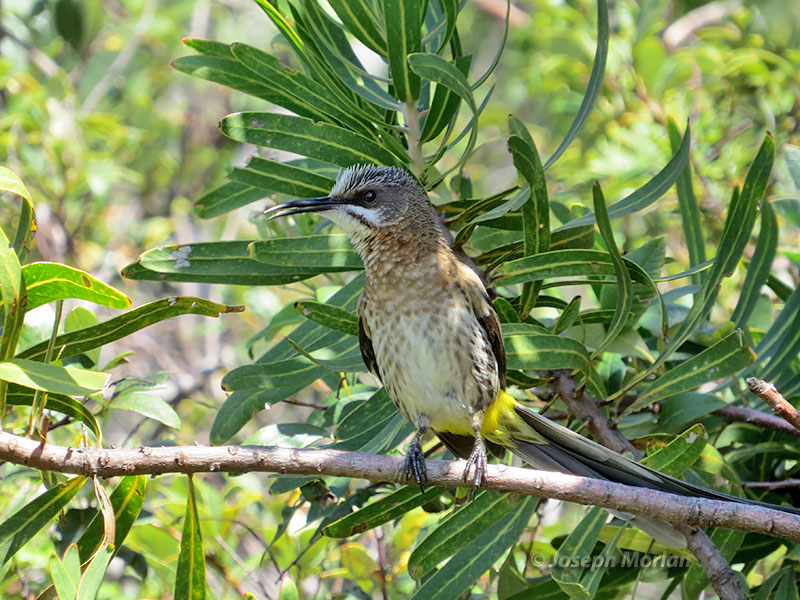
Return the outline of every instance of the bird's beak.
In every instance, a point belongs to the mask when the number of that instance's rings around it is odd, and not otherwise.
[[[321,197],[300,199],[284,203],[270,208],[263,212],[270,219],[302,213],[309,212],[317,212],[327,210],[341,204],[329,196]]]

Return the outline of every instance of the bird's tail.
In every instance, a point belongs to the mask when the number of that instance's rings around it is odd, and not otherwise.
[[[660,472],[628,458],[544,417],[521,405],[506,392],[502,391],[487,413],[482,433],[487,440],[503,446],[535,468],[589,477],[686,496],[753,504],[793,513],[800,514],[797,508],[774,505],[727,494],[691,484]],[[656,519],[619,513],[612,513],[630,521],[661,542],[674,547],[686,546],[685,538],[669,523]]]

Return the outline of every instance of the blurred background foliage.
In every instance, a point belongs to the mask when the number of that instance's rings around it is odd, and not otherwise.
[[[266,102],[175,72],[169,62],[186,53],[180,40],[188,35],[269,48],[277,33],[255,4],[244,0],[196,1],[6,0],[0,23],[0,161],[18,174],[32,192],[39,220],[34,257],[75,265],[124,290],[137,304],[168,294],[194,295],[248,307],[244,314],[213,321],[187,316],[127,338],[103,352],[135,351],[114,374],[146,377],[169,372],[159,393],[182,415],[180,431],[137,416],[134,423],[121,412],[108,413],[104,429],[111,444],[207,443],[210,423],[224,396],[217,385],[223,373],[248,360],[245,341],[262,329],[287,301],[315,294],[316,283],[264,289],[121,280],[117,272],[146,249],[160,243],[262,237],[268,234],[256,216],[264,201],[207,221],[194,214],[192,204],[255,151],[222,136],[216,125],[221,116],[237,110],[270,110]],[[599,179],[609,200],[620,198],[645,183],[670,157],[666,117],[693,123],[691,164],[707,239],[718,239],[731,188],[740,183],[766,131],[772,131],[779,150],[770,193],[779,219],[781,236],[773,273],[791,287],[798,286],[800,200],[789,171],[800,168],[779,151],[786,144],[800,145],[800,4],[792,0],[718,1],[619,0],[610,6],[611,39],[605,79],[594,109],[580,135],[548,174],[549,196],[567,205],[590,204],[592,180]],[[246,475],[238,477],[208,476],[196,480],[211,591],[219,598],[279,596],[281,574],[288,571],[301,588],[301,597],[403,598],[415,587],[404,566],[418,533],[440,517],[418,510],[360,537],[341,541],[315,537],[305,520],[326,497],[302,498],[300,491],[267,496],[264,476]],[[478,198],[517,182],[505,145],[506,116],[512,112],[529,127],[543,156],[551,154],[569,127],[585,92],[595,48],[595,1],[524,0],[513,3],[508,44],[493,80],[498,85],[481,119],[480,150],[466,166]],[[131,552],[112,565],[100,598],[165,598],[171,595],[187,488],[184,477],[149,479],[147,510],[125,541]],[[667,235],[667,255],[675,259],[675,272],[688,263],[673,189],[651,210],[616,222],[617,243],[626,251],[658,235]],[[464,45],[476,53],[473,72],[482,72],[493,59],[503,34],[504,1],[467,1],[459,26]],[[31,597],[48,583],[49,538],[69,535],[45,530],[16,556],[0,587],[2,597]],[[275,422],[304,421],[313,409],[302,404],[327,404],[335,391],[319,380],[310,391],[257,416],[245,430],[265,443],[286,439]],[[541,523],[537,538],[525,533],[510,559],[526,577],[539,574],[525,557],[545,548],[541,540],[566,535],[585,512],[574,506]],[[31,480],[7,476],[0,486],[0,513],[7,515],[38,492]],[[483,577],[474,591],[500,589],[503,598],[515,589],[509,569]],[[722,309],[734,307],[743,274],[725,281],[720,299]],[[31,313],[31,322],[53,322],[47,306]],[[15,202],[0,204],[2,223],[12,222]],[[649,597],[646,581],[640,587],[641,597]]]

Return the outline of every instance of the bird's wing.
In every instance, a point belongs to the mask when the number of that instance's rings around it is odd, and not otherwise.
[[[365,319],[362,313],[362,303],[359,301],[358,336],[360,349],[363,360],[368,370],[380,379],[381,377],[377,363],[373,346]]]
[[[484,331],[486,338],[489,342],[496,360],[501,390],[506,388],[506,358],[503,338],[499,320],[486,290],[478,275],[468,266],[460,262],[460,280],[463,284],[464,291],[471,305],[474,314]]]

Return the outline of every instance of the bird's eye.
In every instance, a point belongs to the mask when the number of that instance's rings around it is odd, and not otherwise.
[[[365,192],[364,192],[362,196],[363,201],[368,202],[366,203],[371,203],[375,201],[377,196],[375,191],[370,190]]]

